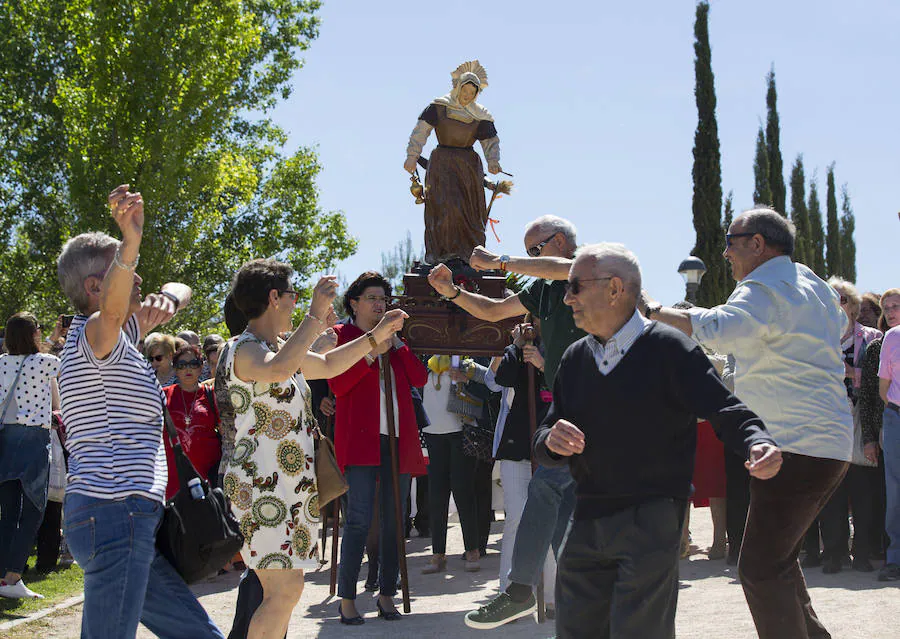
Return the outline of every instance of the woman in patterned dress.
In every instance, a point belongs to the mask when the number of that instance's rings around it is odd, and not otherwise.
[[[286,342],[277,336],[292,329],[292,318],[298,295],[291,287],[292,268],[273,260],[254,260],[244,265],[235,276],[232,288],[233,300],[250,321],[227,354],[226,366],[229,396],[234,407],[236,435],[234,451],[223,482],[245,537],[243,559],[256,572],[264,591],[263,600],[250,622],[248,637],[283,636],[303,588],[303,570],[317,567],[319,512],[314,460],[313,430],[315,425],[305,376],[311,379],[336,376],[364,357],[375,345],[389,340],[402,326],[406,313],[392,310],[371,332],[322,356],[308,351],[311,344],[326,327],[337,286],[334,276],[325,276],[316,285],[308,314]]]

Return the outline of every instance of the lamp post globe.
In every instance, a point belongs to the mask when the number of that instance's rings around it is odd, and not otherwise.
[[[696,305],[697,293],[703,276],[707,270],[703,261],[699,258],[695,256],[690,256],[682,261],[678,268],[678,272],[684,278],[686,287],[686,301]]]

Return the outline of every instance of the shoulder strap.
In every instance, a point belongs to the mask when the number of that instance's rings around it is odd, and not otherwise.
[[[212,387],[208,385],[203,385],[205,395],[216,424],[216,428],[218,429],[220,419],[214,391]]]
[[[5,415],[12,397],[13,392],[15,389],[25,362],[30,357],[31,356],[26,354],[19,366],[15,377],[7,392],[6,396],[0,409],[0,421],[1,423]]]

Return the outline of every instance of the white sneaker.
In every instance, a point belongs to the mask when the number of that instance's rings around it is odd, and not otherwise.
[[[0,581],[0,597],[16,599],[28,598],[39,599],[45,598],[43,597],[45,596],[31,591],[20,578],[15,584],[10,585],[3,581]]]

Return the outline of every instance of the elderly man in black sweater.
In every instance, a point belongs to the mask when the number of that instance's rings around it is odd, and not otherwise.
[[[578,486],[573,524],[557,570],[557,636],[563,639],[589,637],[624,639],[660,639],[674,637],[678,582],[679,543],[694,462],[697,416],[709,420],[724,443],[745,457],[749,473],[764,480],[778,473],[782,455],[760,419],[726,388],[700,347],[675,329],[643,318],[636,308],[641,289],[641,276],[637,258],[621,244],[599,244],[582,247],[571,268],[565,301],[572,309],[576,325],[588,333],[565,351],[554,385],[553,405],[532,443],[536,459],[547,466],[569,464]]]

